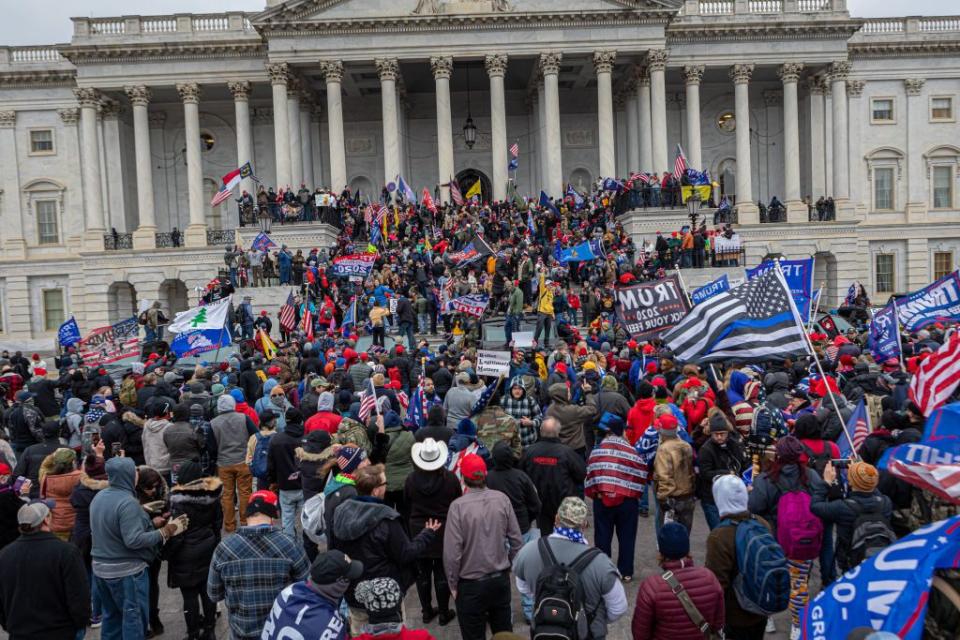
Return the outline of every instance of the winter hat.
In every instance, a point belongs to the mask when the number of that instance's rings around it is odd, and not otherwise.
[[[384,614],[395,616],[399,615],[403,596],[400,586],[395,579],[388,577],[380,577],[360,582],[357,586],[354,594],[356,599],[371,616],[371,622],[376,619],[381,619]]]
[[[645,381],[641,381],[638,386],[637,391],[638,398],[644,399],[648,399],[653,397],[654,393],[654,388],[649,382]]]
[[[235,411],[236,407],[236,401],[232,395],[225,394],[220,396],[217,402],[217,413],[225,413]]]
[[[276,494],[267,490],[262,490],[254,493],[250,496],[246,510],[247,517],[260,514],[265,515],[273,519],[278,519],[278,499]]]
[[[570,496],[563,499],[557,510],[556,518],[556,522],[558,526],[580,530],[584,529],[588,522],[588,512],[586,504],[579,498]]]
[[[93,455],[87,455],[84,461],[83,472],[90,478],[100,480],[106,479],[105,462],[103,458]],[[1,470],[0,475],[4,475]]]
[[[602,381],[602,389],[606,391],[618,391],[618,383],[616,377],[612,375],[606,375]]]
[[[190,417],[199,417],[203,416],[204,412],[203,407],[199,404],[194,404],[190,406]]]
[[[346,446],[341,448],[336,459],[337,465],[342,474],[352,474],[367,457],[366,451],[356,447]]]
[[[803,445],[796,437],[788,435],[777,442],[775,447],[776,455],[783,463],[795,463],[799,460],[800,456],[803,452]]]
[[[305,438],[304,449],[307,453],[316,454],[321,453],[329,447],[332,442],[331,435],[322,429],[318,429],[309,433]]]
[[[229,391],[230,396],[234,399],[236,403],[245,402],[245,397],[242,390],[238,388],[234,388]]]
[[[477,428],[475,423],[468,418],[465,418],[460,420],[457,426],[457,433],[461,435],[475,437],[477,433]]]
[[[12,474],[12,469],[8,464],[4,462],[0,462],[0,476],[8,476]]]
[[[690,551],[689,535],[685,526],[676,522],[671,522],[663,525],[657,537],[658,548],[660,555],[669,560],[683,559],[689,555]]]
[[[473,454],[467,454],[461,459],[460,469],[462,476],[465,480],[483,480],[487,475],[487,466],[483,459],[479,455]]]
[[[848,480],[852,489],[855,491],[870,493],[874,491],[878,485],[879,479],[878,471],[874,466],[864,462],[855,462],[848,468]]]
[[[729,422],[728,421],[722,412],[718,411],[711,416],[709,420],[709,433],[727,432],[731,431]]]
[[[184,485],[203,478],[205,475],[202,468],[198,462],[193,461],[189,461],[180,465],[179,471],[177,473],[177,484]]]
[[[221,396],[225,391],[224,385],[218,383],[211,386],[211,394],[215,397]]]
[[[324,585],[331,584],[342,578],[350,580],[357,580],[362,576],[364,567],[363,563],[357,560],[352,560],[341,551],[331,550],[317,556],[310,570],[310,580],[317,585]]]
[[[261,428],[265,427],[272,428],[276,426],[277,416],[272,409],[265,409],[258,414],[258,421]]]
[[[747,509],[747,487],[740,478],[732,474],[718,476],[713,482],[713,500],[716,504],[721,518],[739,513],[745,513]]]
[[[317,412],[328,412],[333,411],[335,399],[332,393],[325,391],[319,395],[317,406]]]
[[[794,424],[793,435],[799,439],[819,439],[821,435],[820,423],[815,415],[811,413],[804,413],[797,417]]]

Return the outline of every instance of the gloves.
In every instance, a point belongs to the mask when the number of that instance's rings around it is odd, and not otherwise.
[[[160,529],[165,541],[182,533],[188,528],[189,522],[188,516],[184,514],[175,518],[165,525]]]

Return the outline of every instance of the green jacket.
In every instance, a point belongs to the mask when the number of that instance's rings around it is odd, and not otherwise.
[[[523,305],[524,299],[522,290],[518,287],[514,287],[509,296],[508,303],[507,313],[517,315],[522,314],[523,310]]]
[[[407,476],[413,472],[414,467],[411,455],[411,450],[415,440],[413,433],[402,428],[385,430],[391,443],[385,459],[387,491],[398,491],[403,489]]]

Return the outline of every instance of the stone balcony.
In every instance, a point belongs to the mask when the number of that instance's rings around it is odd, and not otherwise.
[[[682,16],[691,17],[698,16],[703,17],[756,15],[761,16],[768,16],[786,14],[804,14],[845,13],[847,9],[846,0],[685,0],[682,12]]]
[[[89,44],[95,41],[113,43],[120,40],[129,43],[139,41],[151,41],[188,38],[196,36],[203,37],[217,37],[223,34],[233,36],[245,34],[256,35],[247,14],[243,12],[229,12],[217,14],[183,14],[148,16],[133,16],[86,18],[72,18],[74,25],[73,45]]]

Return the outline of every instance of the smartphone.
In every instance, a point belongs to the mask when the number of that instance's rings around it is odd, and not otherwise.
[[[28,480],[25,476],[18,476],[13,486],[14,493],[18,495],[20,492],[22,487]]]
[[[111,443],[111,452],[113,457],[119,456],[121,449],[121,443],[117,442]]]

